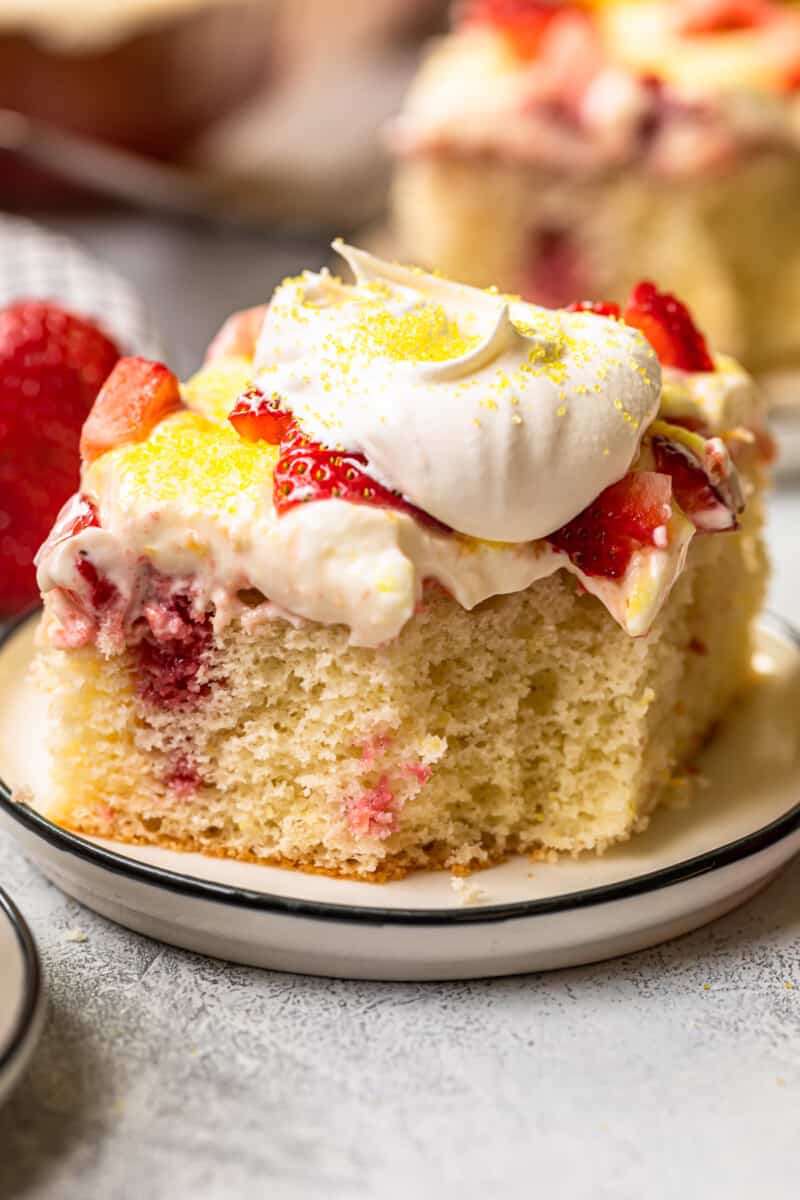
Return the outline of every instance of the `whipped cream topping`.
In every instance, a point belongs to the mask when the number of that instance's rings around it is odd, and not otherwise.
[[[608,318],[544,310],[386,264],[347,249],[360,281],[346,286],[325,273],[305,275],[282,286],[262,327],[257,364],[237,356],[209,363],[183,390],[188,409],[165,417],[143,442],[118,445],[83,469],[82,492],[97,508],[101,526],[74,529],[81,508],[68,505],[37,558],[39,585],[47,601],[49,641],[65,648],[95,642],[103,653],[115,653],[134,624],[144,619],[156,635],[170,617],[163,600],[171,588],[191,597],[199,615],[212,610],[217,633],[236,617],[247,627],[275,618],[345,626],[353,645],[375,647],[397,636],[424,599],[425,581],[437,581],[467,610],[494,595],[513,593],[565,569],[634,637],[647,632],[681,571],[696,527],[673,501],[649,544],[636,551],[620,579],[588,575],[544,538],[561,527],[629,469],[656,470],[650,441],[640,442],[657,413],[660,371],[639,334]],[[306,433],[368,455],[370,471],[459,532],[439,532],[404,512],[328,498],[301,504],[278,516],[273,503],[272,476],[279,448],[241,438],[225,418],[254,374],[297,415]],[[760,427],[760,408],[750,379],[731,360],[719,359],[717,371],[695,375],[667,369],[663,417],[696,415],[718,432]],[[98,613],[84,558],[113,589],[113,605]],[[706,442],[723,477],[733,472],[720,439]]]
[[[659,409],[660,369],[651,347],[637,331],[593,314],[556,312],[381,261],[357,249],[336,243],[357,278],[355,285],[343,284],[329,273],[309,273],[281,285],[270,306],[256,347],[256,383],[294,414],[305,433],[326,445],[365,455],[371,475],[462,535],[518,544],[547,536],[582,511],[602,491],[625,474],[636,457],[643,434]]]

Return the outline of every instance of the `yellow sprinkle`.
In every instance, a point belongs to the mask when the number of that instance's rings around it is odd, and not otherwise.
[[[89,473],[100,481],[106,472],[113,472],[118,490],[132,507],[146,497],[148,508],[153,511],[168,505],[176,505],[189,510],[215,510],[220,513],[234,515],[247,505],[258,506],[269,483],[278,454],[277,448],[264,442],[250,443],[243,440],[228,423],[218,424],[192,412],[180,412],[164,419],[144,442],[118,446],[97,460]]]
[[[557,416],[561,417],[565,416],[567,412],[566,406],[562,405],[557,410]]]
[[[433,304],[419,305],[400,315],[394,315],[381,303],[364,304],[360,319],[352,326],[347,343],[333,337],[327,339],[328,347],[334,350],[337,366],[344,371],[354,351],[369,355],[380,355],[396,361],[443,362],[461,357],[478,344],[480,337],[464,332],[455,321],[449,318],[441,305]]]

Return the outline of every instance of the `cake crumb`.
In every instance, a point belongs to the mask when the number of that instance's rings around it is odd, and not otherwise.
[[[469,877],[451,875],[450,884],[461,906],[472,906],[484,903],[490,899],[486,891],[472,882]]]
[[[35,797],[32,789],[27,785],[21,785],[14,788],[12,794],[12,799],[15,804],[23,805],[29,807],[35,807]]]
[[[88,935],[81,929],[76,928],[65,931],[64,940],[73,943],[84,943],[88,941]]]

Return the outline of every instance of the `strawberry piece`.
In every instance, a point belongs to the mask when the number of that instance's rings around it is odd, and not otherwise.
[[[564,551],[578,568],[587,575],[617,579],[623,576],[635,551],[645,547],[659,544],[658,530],[663,530],[670,518],[671,483],[669,477],[660,473],[642,471],[630,474],[608,488],[580,514],[547,539],[556,549]]]
[[[0,616],[9,616],[35,601],[38,595],[33,559],[62,506],[79,484],[79,432],[101,385],[120,355],[114,343],[97,325],[50,302],[20,301],[0,311]]]
[[[678,13],[679,27],[682,33],[691,35],[720,33],[757,28],[769,21],[775,14],[775,5],[768,0],[682,0]]]
[[[353,503],[388,508],[405,513],[438,532],[451,532],[448,527],[374,480],[365,469],[367,461],[363,455],[332,450],[306,437],[292,420],[281,442],[281,453],[274,472],[273,498],[276,511],[281,515],[302,503],[335,498]]]
[[[66,536],[67,538],[74,536],[88,528],[101,526],[97,509],[93,502],[81,494],[79,498],[78,510]]]
[[[115,446],[144,440],[163,418],[180,407],[181,399],[177,377],[165,365],[138,357],[127,357],[119,360],[103,386],[83,427],[80,445],[82,458],[89,464]]]
[[[211,363],[221,358],[238,357],[253,359],[257,342],[267,313],[268,305],[260,305],[249,309],[237,312],[228,317],[209,345],[205,357],[205,363]]]
[[[735,505],[711,479],[701,462],[697,460],[688,448],[661,436],[654,436],[651,443],[657,470],[671,477],[673,494],[681,509],[698,530],[705,532],[719,532],[736,529],[738,522]]]
[[[675,297],[669,293],[661,293],[652,282],[642,281],[635,287],[623,313],[623,319],[627,324],[639,329],[651,344],[662,364],[693,372],[714,371],[714,365],[708,350],[705,338],[695,325],[687,308]]]
[[[82,494],[77,494],[70,498],[59,513],[47,539],[47,545],[51,547],[68,540],[87,528],[100,527],[99,515],[96,507],[90,499]]]
[[[783,80],[783,90],[788,93],[793,93],[800,90],[800,64],[790,67],[785,74]]]
[[[581,312],[587,312],[606,317],[620,319],[621,315],[621,310],[619,305],[613,302],[583,300],[574,302],[570,304],[566,307],[565,311],[574,313]]]
[[[277,392],[268,397],[256,387],[250,387],[238,399],[228,418],[239,435],[245,440],[251,442],[265,441],[273,445],[279,445],[292,423],[291,414],[280,409],[281,399]]]
[[[551,22],[566,7],[557,0],[479,0],[467,0],[460,6],[458,24],[463,25],[487,24],[497,28],[506,36],[517,53],[524,58],[534,58],[538,53],[543,36]]]

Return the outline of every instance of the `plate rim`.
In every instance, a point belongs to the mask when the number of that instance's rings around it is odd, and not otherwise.
[[[0,1047],[0,1078],[12,1068],[19,1055],[24,1052],[28,1039],[36,1023],[43,994],[43,982],[40,956],[30,928],[19,909],[5,890],[0,887],[0,917],[6,917],[15,935],[23,960],[23,1001],[8,1042]]]
[[[337,923],[423,927],[492,924],[554,915],[628,899],[685,883],[757,855],[800,830],[800,801],[770,823],[733,841],[676,863],[620,881],[543,898],[464,908],[390,908],[368,905],[357,905],[284,896],[205,879],[144,862],[92,842],[59,826],[26,804],[14,801],[9,787],[0,774],[0,813],[54,848],[106,872],[174,894],[244,910]],[[800,632],[785,618],[766,609],[757,622],[791,645],[800,656]],[[22,615],[0,631],[0,651],[41,610],[37,608]]]

